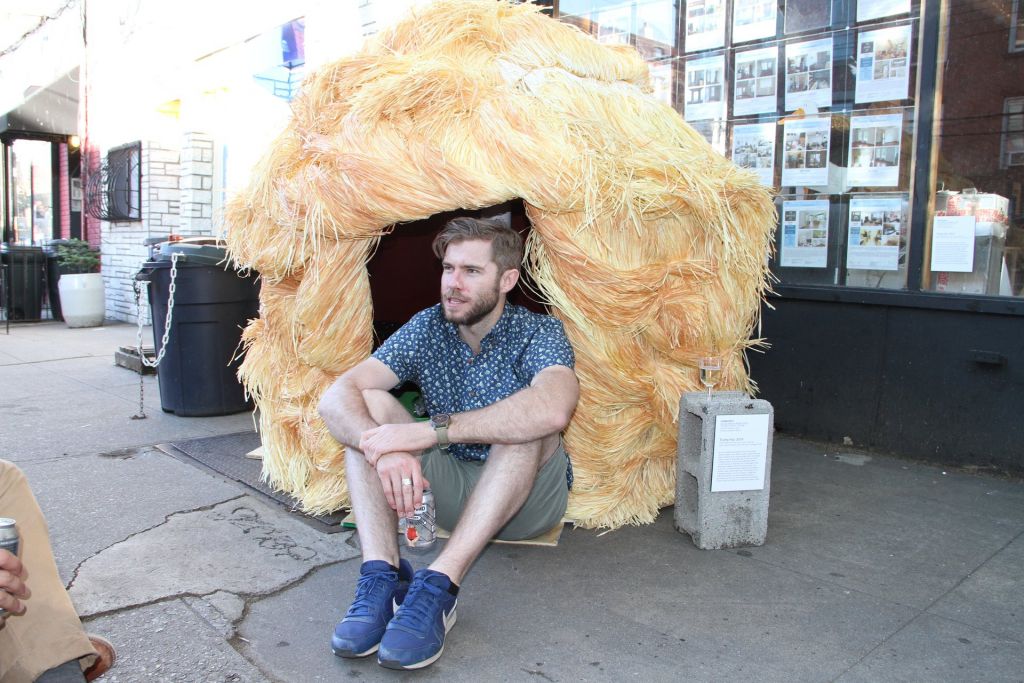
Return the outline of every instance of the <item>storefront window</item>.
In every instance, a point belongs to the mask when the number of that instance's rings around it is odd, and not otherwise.
[[[1024,51],[1024,11],[1022,11],[1022,4],[1021,0],[1014,0],[1013,4],[1011,20],[1010,41],[1010,51]]]
[[[23,245],[39,244],[53,235],[52,161],[52,146],[50,142],[37,140],[17,139],[10,146],[10,175],[7,180],[9,189],[7,193],[11,220],[11,242]]]
[[[757,173],[763,183],[776,190],[779,224],[773,268],[783,284],[835,285],[889,289],[907,288],[914,128],[916,119],[917,55],[920,3],[912,0],[730,0],[561,0],[557,16],[594,35],[601,42],[633,44],[649,62],[655,95],[678,111],[719,152]]]
[[[1021,30],[1020,0],[950,0],[945,20],[946,52],[939,60],[944,86],[938,118],[936,143],[938,147],[934,212],[930,218],[925,253],[925,290],[954,294],[1005,296],[1024,296],[1024,110],[1024,34]]]

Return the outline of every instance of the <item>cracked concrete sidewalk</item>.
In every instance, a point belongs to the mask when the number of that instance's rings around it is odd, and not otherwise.
[[[1018,681],[1024,666],[1024,485],[779,436],[775,440],[768,539],[764,547],[702,552],[673,528],[671,509],[651,525],[608,533],[566,529],[557,548],[494,546],[486,550],[462,587],[458,622],[439,661],[416,678],[441,681],[619,681],[627,678],[660,681]],[[22,466],[48,518],[57,564],[88,629],[114,641],[120,660],[103,681],[326,681],[348,678],[387,680],[400,676],[367,660],[340,660],[329,653],[329,633],[351,598],[359,562],[350,533],[324,534],[275,502],[154,447],[160,444],[252,430],[251,415],[183,419],[161,412],[155,377],[144,378],[148,420],[130,420],[138,405],[138,376],[112,365],[113,349],[134,342],[135,327],[124,325],[73,331],[60,324],[18,325],[0,339],[0,456]],[[418,568],[437,553],[409,557]]]

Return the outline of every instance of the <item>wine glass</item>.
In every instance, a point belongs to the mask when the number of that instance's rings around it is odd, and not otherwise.
[[[720,381],[721,373],[721,358],[716,356],[704,356],[699,359],[700,382],[708,388],[708,402],[712,397],[712,388]]]

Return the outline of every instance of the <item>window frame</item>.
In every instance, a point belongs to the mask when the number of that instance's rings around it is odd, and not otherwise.
[[[1011,53],[1024,52],[1024,11],[1022,11],[1022,0],[1013,0],[1011,18],[1011,22],[1009,28],[1009,40],[1008,51]]]
[[[1018,166],[1024,166],[1024,95],[1004,98],[1004,104],[1001,136],[1000,163],[1000,168],[1006,169]],[[1019,161],[1011,164],[1010,157],[1010,141],[1019,137],[1021,141],[1021,151],[1012,153],[1021,157]],[[1019,129],[1009,130],[1014,116],[1021,118],[1021,124]],[[1019,105],[1017,111],[1010,112],[1011,105]]]

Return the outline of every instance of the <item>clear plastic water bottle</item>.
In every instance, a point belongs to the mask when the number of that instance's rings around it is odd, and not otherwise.
[[[419,551],[428,549],[434,545],[437,536],[434,498],[431,489],[423,489],[422,503],[416,507],[412,515],[404,520],[400,520],[400,530],[402,526],[401,521],[405,521],[403,535],[406,547]]]

